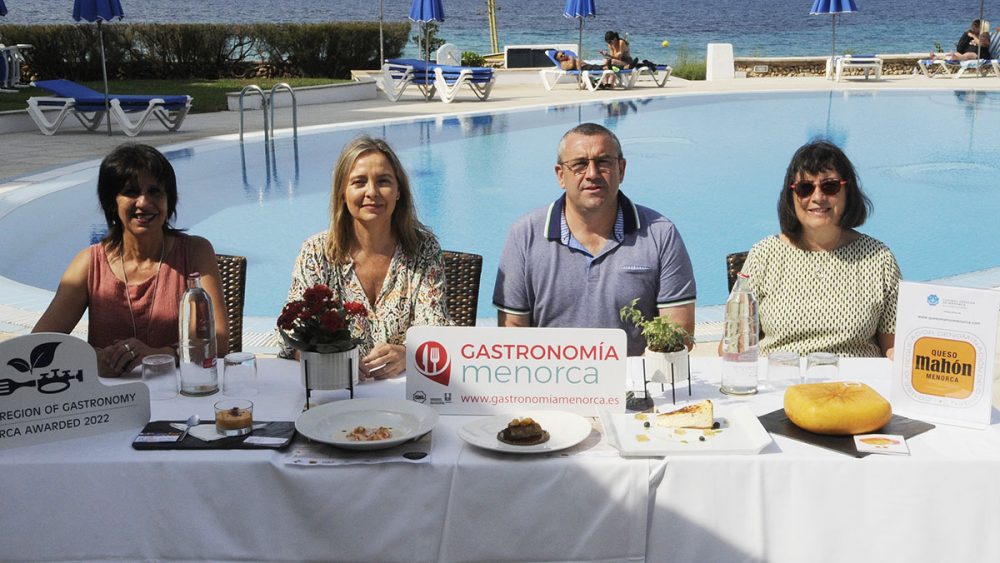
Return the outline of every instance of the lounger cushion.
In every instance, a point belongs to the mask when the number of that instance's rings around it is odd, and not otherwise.
[[[64,79],[35,81],[33,85],[53,93],[58,97],[72,98],[78,111],[103,111],[105,106],[105,95],[86,86]],[[185,107],[188,102],[188,97],[184,95],[127,95],[110,93],[107,98],[118,100],[124,111],[145,111],[151,99],[163,99],[165,109],[173,110]],[[57,102],[48,102],[42,101],[38,105],[61,105]]]

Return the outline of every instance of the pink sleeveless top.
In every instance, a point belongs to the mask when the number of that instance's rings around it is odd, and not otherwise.
[[[188,271],[188,236],[181,234],[176,237],[173,247],[160,266],[158,275],[138,284],[126,285],[112,273],[103,244],[98,243],[91,246],[91,261],[88,276],[88,342],[96,347],[107,347],[116,341],[135,337],[152,347],[176,346],[178,341],[178,317],[180,300],[186,288],[186,279]],[[135,335],[133,328],[126,289],[129,293],[135,320]],[[160,279],[155,284],[155,297],[153,291],[155,277]]]

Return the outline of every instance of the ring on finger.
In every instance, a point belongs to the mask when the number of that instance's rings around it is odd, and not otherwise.
[[[129,352],[132,352],[132,350],[129,344],[127,343],[126,343],[122,345],[124,349]]]
[[[130,349],[128,349],[129,352],[133,361],[136,357],[136,354],[134,350]]]

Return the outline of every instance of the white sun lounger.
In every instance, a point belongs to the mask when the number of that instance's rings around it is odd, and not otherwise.
[[[390,101],[397,102],[407,87],[412,84],[420,90],[426,100],[438,94],[443,102],[450,103],[455,100],[462,87],[467,85],[480,101],[488,99],[495,81],[495,75],[492,68],[445,65],[430,63],[417,59],[389,59],[383,66],[382,87]]]
[[[664,87],[672,72],[672,67],[668,65],[656,65],[655,71],[646,66],[638,66],[631,71],[633,74],[633,85],[637,83],[644,78],[647,78],[655,83],[656,86],[661,88]]]
[[[610,75],[614,76],[616,84],[624,89],[631,89],[634,85],[636,76],[633,70],[625,69],[617,71],[609,69],[593,70],[563,70],[555,57],[556,50],[549,49],[545,51],[554,67],[541,69],[539,75],[546,90],[550,91],[561,81],[565,78],[571,78],[574,83],[581,81],[590,91],[596,91],[605,76]],[[577,55],[573,52],[565,49],[564,52],[576,59]]]
[[[996,76],[1000,78],[1000,30],[996,30],[991,33],[991,40],[989,54],[987,59],[958,60],[938,59],[926,59],[918,60],[917,64],[924,76],[930,78],[940,75],[947,76],[952,75],[952,70],[956,71],[952,77],[957,79],[962,77],[966,71],[971,70],[987,74],[992,69]]]
[[[874,55],[847,55],[835,57],[832,65],[827,60],[826,77],[831,78],[838,82],[842,80],[845,70],[853,68],[863,70],[865,80],[869,78],[870,73],[874,72],[876,80],[880,80],[882,75],[883,65],[882,59]]]
[[[52,92],[56,96],[44,97],[32,97],[27,100],[28,113],[44,135],[53,135],[69,115],[75,116],[86,129],[95,130],[100,126],[107,113],[104,94],[69,80],[34,81],[32,85]],[[176,131],[182,124],[190,108],[193,98],[185,95],[172,95],[166,96],[109,94],[110,113],[128,137],[133,137],[140,133],[150,118],[155,117],[168,131]],[[45,115],[43,108],[51,108],[59,110],[55,118],[50,120]],[[134,122],[128,116],[129,112],[139,114]]]

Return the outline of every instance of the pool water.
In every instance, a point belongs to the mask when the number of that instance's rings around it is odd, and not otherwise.
[[[996,266],[1000,260],[981,250],[983,241],[1000,240],[1000,102],[998,92],[852,92],[770,93],[676,96],[381,123],[358,128],[328,127],[279,138],[271,151],[261,142],[204,141],[167,153],[177,171],[180,193],[177,225],[211,240],[218,252],[248,256],[247,316],[276,317],[284,301],[295,257],[304,238],[327,228],[331,169],[344,143],[361,132],[387,138],[396,149],[412,180],[420,218],[434,230],[444,248],[484,255],[479,317],[495,316],[491,299],[498,259],[509,225],[527,210],[547,204],[561,194],[554,172],[558,139],[572,126],[588,120],[606,125],[620,136],[628,163],[622,190],[637,203],[657,209],[676,223],[691,253],[697,281],[699,306],[723,303],[726,296],[724,257],[778,231],[775,207],[787,163],[796,148],[814,137],[826,137],[845,147],[876,210],[861,230],[887,243],[896,254],[906,279],[927,280]],[[0,275],[32,286],[53,289],[70,258],[104,229],[95,194],[97,167],[86,166],[30,188],[24,203],[0,219]]]

